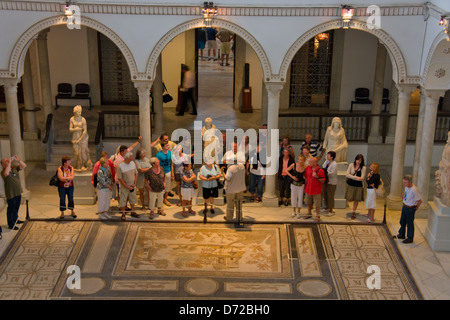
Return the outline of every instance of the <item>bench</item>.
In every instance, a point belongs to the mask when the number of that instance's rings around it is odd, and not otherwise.
[[[76,84],[75,89],[75,93],[76,94],[72,95],[72,85],[69,83],[62,83],[58,84],[58,93],[55,97],[55,110],[59,108],[58,101],[58,99],[85,99],[89,101],[89,110],[93,109],[92,108],[90,93],[90,89],[88,84],[82,83]]]

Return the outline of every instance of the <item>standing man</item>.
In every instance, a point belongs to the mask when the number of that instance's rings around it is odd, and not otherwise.
[[[137,201],[136,192],[136,186],[138,173],[135,164],[133,160],[133,156],[131,152],[127,152],[124,156],[124,160],[119,164],[117,172],[116,177],[119,183],[119,192],[120,196],[119,205],[122,215],[121,220],[125,221],[126,217],[125,208],[128,200],[130,204],[131,208],[131,216],[138,218],[140,217],[134,210]]]
[[[401,242],[406,243],[412,243],[414,235],[414,225],[415,213],[417,209],[418,209],[422,202],[421,196],[416,186],[412,182],[412,175],[405,175],[403,178],[403,186],[405,187],[405,191],[400,221],[401,226],[398,232],[398,235],[394,236],[393,235],[394,239],[405,239]],[[406,240],[405,237],[405,232],[406,234]]]
[[[18,227],[14,224],[20,224],[24,222],[18,219],[18,213],[21,201],[22,188],[19,175],[19,171],[24,169],[27,165],[16,155],[10,158],[3,158],[1,162],[3,170],[1,172],[1,176],[4,182],[6,199],[7,199],[7,219],[8,227],[14,230],[18,230]]]
[[[224,57],[226,62],[226,66],[230,66],[229,62],[228,64],[229,59],[229,55],[231,51],[231,47],[230,42],[233,38],[233,35],[229,30],[222,30],[217,33],[216,36],[221,42],[220,51],[221,49],[221,64],[219,65],[223,66],[224,64]]]
[[[310,152],[311,156],[319,158],[318,159],[318,161],[320,161],[325,151],[322,146],[318,141],[313,140],[312,135],[309,133],[305,135],[305,139],[302,144],[301,148],[302,148],[307,145],[308,146],[310,147]],[[320,155],[317,154],[320,152]],[[332,151],[334,150],[330,150],[328,151]]]
[[[169,150],[172,151],[177,145],[176,143],[170,140],[169,141],[169,137],[167,133],[162,133],[156,140],[151,143],[151,147],[153,148],[158,152],[162,150],[161,143],[164,142],[168,143],[169,145]]]
[[[183,116],[185,111],[187,108],[188,101],[191,101],[192,109],[191,115],[197,115],[197,112],[195,99],[194,95],[195,79],[193,72],[189,69],[189,67],[183,64],[182,67],[183,78],[182,85],[182,91],[184,91],[183,98],[182,106],[181,107],[179,113],[175,114],[178,116]]]
[[[310,159],[310,165],[306,168],[305,172],[306,182],[305,190],[306,196],[306,202],[308,206],[308,213],[305,217],[305,219],[312,217],[312,207],[314,203],[316,210],[316,216],[315,221],[318,222],[320,221],[320,210],[321,202],[322,186],[325,181],[325,174],[323,170],[318,164],[318,160],[315,156]]]
[[[241,159],[235,156],[233,164],[229,165],[225,177],[225,184],[224,188],[226,192],[227,201],[227,205],[226,216],[224,217],[225,221],[231,221],[233,218],[235,205],[236,207],[236,216],[237,218],[241,217],[242,213],[241,206],[237,203],[243,200],[243,193],[246,189],[245,181],[246,171],[244,164],[245,162]],[[237,163],[235,163],[236,159],[237,158]]]
[[[166,177],[165,179],[166,183],[163,203],[167,206],[171,206],[171,203],[167,199],[169,192],[171,189],[171,182],[175,179],[174,168],[172,160],[172,154],[169,148],[169,144],[163,141],[161,144],[162,150],[156,154],[156,158],[159,158],[160,164],[164,171]]]
[[[216,55],[216,51],[217,47],[216,38],[217,31],[215,28],[211,27],[210,27],[206,29],[208,46],[208,54],[209,60],[213,60],[215,61],[217,60]],[[211,55],[211,49],[213,53],[212,57]]]

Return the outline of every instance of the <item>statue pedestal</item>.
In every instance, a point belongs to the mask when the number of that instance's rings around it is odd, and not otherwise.
[[[92,171],[88,171],[78,172],[75,171],[74,186],[74,201],[75,205],[91,205],[96,203],[97,198],[96,191],[91,182],[92,176]]]
[[[429,203],[431,208],[430,214],[428,218],[428,222],[427,227],[425,232],[425,236],[431,248],[435,251],[450,251],[450,207],[443,204],[439,198],[434,197],[434,201]]]
[[[348,166],[348,162],[339,162],[338,164],[337,162],[338,178],[338,183],[336,188],[335,197],[335,208],[338,209],[343,209],[347,207],[347,202],[345,198],[346,180],[346,174]]]

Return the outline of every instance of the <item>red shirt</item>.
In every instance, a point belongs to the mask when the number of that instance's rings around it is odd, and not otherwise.
[[[306,184],[305,189],[305,193],[312,195],[321,194],[322,190],[322,187],[323,183],[322,183],[317,179],[321,178],[324,183],[325,174],[323,170],[323,169],[318,166],[316,167],[315,171],[318,177],[318,178],[314,178],[312,174],[313,174],[313,170],[311,166],[308,166],[305,171]]]

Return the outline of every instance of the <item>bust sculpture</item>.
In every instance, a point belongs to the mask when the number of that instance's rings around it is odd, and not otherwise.
[[[69,130],[73,133],[72,137],[72,141],[74,153],[75,163],[74,169],[78,171],[92,170],[92,163],[90,159],[88,144],[89,136],[87,131],[87,127],[85,118],[81,116],[82,111],[82,107],[80,105],[76,105],[73,110],[74,115],[70,119],[70,123]]]
[[[441,160],[439,164],[439,170],[435,171],[436,182],[435,180],[436,192],[436,197],[440,198],[443,204],[450,207],[450,130],[448,133],[448,139],[443,151]]]
[[[327,151],[332,151],[336,152],[336,156],[335,161],[338,162],[347,162],[348,147],[348,143],[346,138],[345,131],[342,126],[341,118],[335,116],[332,120],[331,125],[327,128],[323,144],[323,148]]]

